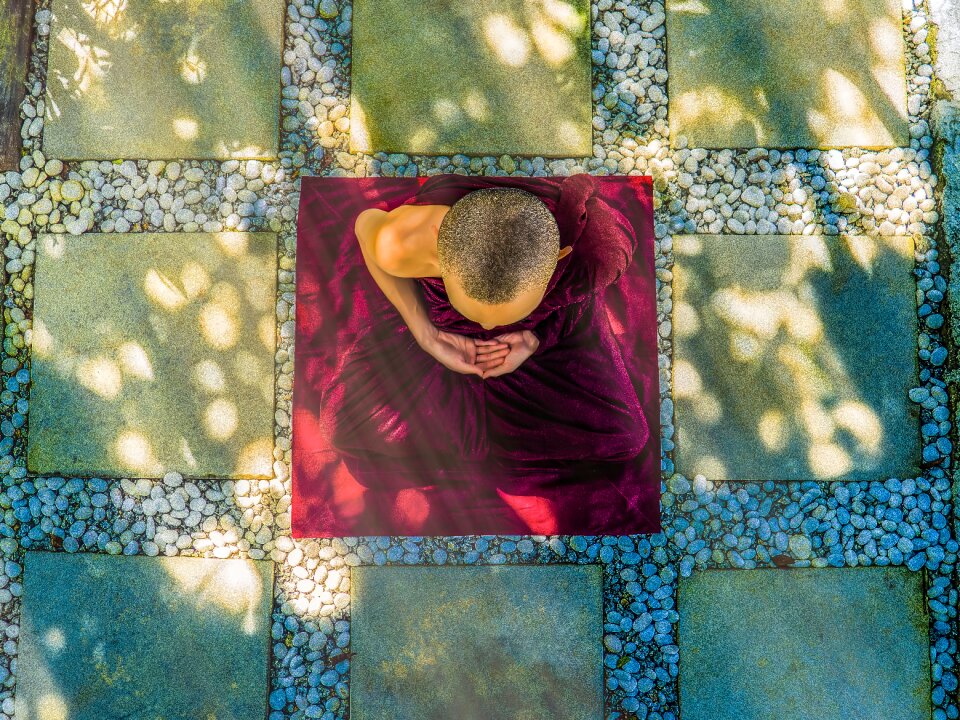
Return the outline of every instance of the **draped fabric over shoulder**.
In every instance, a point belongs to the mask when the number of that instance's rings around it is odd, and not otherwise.
[[[297,252],[297,318],[293,432],[293,535],[628,534],[659,531],[659,419],[651,178],[647,177],[508,178],[441,175],[426,179],[303,178]],[[487,330],[459,314],[448,301],[441,277],[416,279],[433,323],[442,329],[484,339],[523,327],[541,339],[537,352],[513,372],[487,380],[450,371],[422,350],[367,271],[353,229],[357,215],[369,206],[390,210],[401,204],[450,205],[472,190],[497,186],[519,187],[537,195],[556,217],[563,246],[572,245],[572,252],[559,261],[540,306],[516,324]]]

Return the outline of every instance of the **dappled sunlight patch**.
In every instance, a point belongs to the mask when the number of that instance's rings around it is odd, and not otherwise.
[[[821,0],[823,14],[827,21],[832,24],[840,24],[846,22],[850,17],[850,10],[848,4],[848,0]]]
[[[210,346],[218,350],[227,350],[234,347],[237,343],[240,335],[240,319],[235,311],[239,304],[239,297],[235,287],[231,283],[219,282],[209,292],[210,302],[204,304],[200,311],[200,325],[203,337]]]
[[[208,436],[218,441],[225,441],[230,439],[236,432],[238,425],[237,409],[234,403],[224,398],[218,398],[208,405],[204,414],[204,426]]]
[[[771,409],[764,412],[758,422],[758,435],[765,448],[772,452],[781,452],[786,448],[789,441],[789,431],[786,417],[781,411]]]
[[[258,337],[263,346],[272,352],[275,348],[276,344],[276,317],[272,315],[263,315],[257,325],[258,333]]]
[[[211,393],[218,393],[223,392],[226,388],[226,377],[220,367],[214,360],[206,359],[194,365],[193,378],[196,384],[202,389]]]
[[[115,455],[122,465],[136,472],[157,472],[158,464],[151,444],[145,435],[139,431],[127,430],[120,433],[116,441],[114,449]]]
[[[52,260],[42,252],[47,243],[40,241],[32,340],[37,344],[32,382],[28,451],[32,470],[47,472],[148,477],[173,469],[204,476],[229,477],[241,466],[247,476],[270,474],[273,460],[275,316],[272,312],[276,297],[276,237],[270,234],[141,233],[132,238],[110,234],[89,233],[65,239]],[[74,269],[96,263],[103,267],[96,283]],[[122,304],[104,301],[121,296]]]
[[[118,354],[120,364],[125,374],[141,379],[148,380],[154,380],[154,375],[153,368],[146,350],[139,344],[133,341],[124,343],[119,347]]]
[[[475,90],[470,90],[463,99],[463,106],[466,113],[471,119],[480,122],[487,121],[489,113],[489,102],[482,94]]]
[[[110,52],[103,48],[89,45],[89,37],[68,28],[62,28],[56,37],[57,41],[74,53],[77,65],[76,69],[69,79],[64,75],[60,76],[65,88],[69,88],[69,82],[72,81],[72,91],[76,94],[82,95],[88,93],[94,83],[104,77],[113,64],[110,59]]]
[[[187,296],[191,300],[195,299],[205,293],[211,286],[212,280],[207,269],[197,262],[193,261],[187,261],[183,266],[180,277],[182,285]]]
[[[864,403],[856,401],[847,401],[842,403],[834,409],[833,415],[837,425],[851,433],[857,440],[861,446],[871,453],[876,454],[880,452],[884,439],[883,428],[879,418],[872,408]]]
[[[826,68],[821,75],[818,95],[823,99],[818,105],[807,109],[806,118],[811,131],[821,138],[830,138],[830,144],[847,146],[856,145],[868,147],[879,146],[894,146],[896,142],[891,132],[879,118],[864,95],[854,82],[843,73],[832,68]]]
[[[199,134],[199,122],[194,118],[183,116],[174,118],[171,122],[174,134],[179,138],[183,140],[193,140],[197,138]]]
[[[119,20],[122,14],[127,8],[128,0],[86,0],[80,3],[84,10],[98,25],[114,23]]]
[[[52,356],[55,346],[55,342],[46,325],[41,319],[34,319],[32,329],[32,340],[31,351],[34,358],[47,358]]]
[[[237,463],[234,470],[234,474],[239,477],[272,477],[273,447],[273,438],[261,438],[248,444],[239,452]]]
[[[187,304],[188,299],[170,278],[152,268],[147,271],[144,281],[144,291],[149,299],[169,311],[175,311]]]
[[[677,260],[674,270],[673,327],[678,471],[709,474],[703,459],[719,460],[727,474],[715,476],[721,480],[859,479],[877,477],[885,466],[891,474],[907,473],[919,438],[902,427],[914,413],[907,397],[916,369],[909,359],[914,343],[913,255],[890,250],[877,238],[834,236],[769,236],[703,235],[696,238],[674,237]],[[886,451],[894,434],[905,438],[891,458]],[[854,338],[870,338],[869,348],[850,349]],[[912,244],[909,238],[898,238],[897,245]]]
[[[162,557],[163,567],[182,592],[193,596],[193,601],[198,609],[204,609],[212,605],[234,615],[242,615],[241,628],[246,635],[253,635],[262,630],[265,623],[260,611],[264,594],[264,580],[253,561],[245,559],[233,559],[210,562],[194,559],[185,563],[181,558]]]
[[[393,514],[396,522],[404,527],[414,529],[422,527],[430,513],[430,504],[425,494],[420,490],[413,488],[407,488],[397,492],[393,505]]]
[[[814,442],[810,447],[808,454],[809,465],[817,479],[825,480],[838,478],[848,473],[852,468],[852,463],[849,454],[837,444],[831,442],[819,443]]]
[[[206,79],[207,73],[207,63],[200,57],[195,52],[191,51],[180,60],[180,76],[187,84],[194,85],[199,85]]]
[[[753,129],[755,140],[753,145],[762,146],[767,142],[767,133],[762,122],[757,116],[746,109],[738,98],[725,92],[717,87],[709,86],[694,90],[690,90],[678,95],[670,104],[671,117],[675,119],[671,124],[671,133],[675,133],[675,128],[702,125],[718,128],[718,132],[728,132],[733,128],[743,123],[747,124]]]
[[[675,397],[693,397],[700,393],[703,389],[703,384],[698,371],[691,363],[682,360],[674,363],[673,376],[673,388]]]
[[[120,369],[114,361],[101,356],[81,362],[77,370],[77,380],[84,387],[106,400],[113,400],[118,397],[122,389],[122,374]]]
[[[36,709],[37,720],[69,720],[70,716],[69,708],[64,698],[59,694],[55,692],[48,692],[40,697]]]
[[[216,232],[214,236],[216,243],[225,254],[230,257],[239,257],[248,253],[249,243],[249,238],[248,234],[240,232]]]
[[[501,63],[514,68],[523,66],[527,61],[530,53],[531,45],[529,35],[513,18],[503,14],[491,14],[486,17],[483,23],[484,35],[487,44]]]

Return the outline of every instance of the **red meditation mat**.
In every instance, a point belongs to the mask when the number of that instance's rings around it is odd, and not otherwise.
[[[293,401],[292,533],[294,537],[510,534],[616,535],[659,532],[660,452],[659,392],[652,180],[649,176],[500,178],[445,175],[428,178],[302,178],[297,241],[296,344]],[[493,186],[519,187],[539,195],[556,217],[563,244],[575,249],[560,262],[539,309],[509,329],[530,328],[542,339],[540,349],[513,373],[485,380],[446,369],[423,351],[367,271],[353,228],[360,211],[373,207],[388,211],[404,203],[450,205],[472,189]],[[458,314],[447,301],[441,279],[417,279],[434,323],[448,331],[489,338],[506,329],[483,330]],[[623,273],[585,271],[594,256]],[[583,295],[584,277],[602,290]]]

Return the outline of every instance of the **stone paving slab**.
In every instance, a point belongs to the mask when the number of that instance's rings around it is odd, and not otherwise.
[[[123,718],[187,718],[227,720],[265,717],[268,685],[273,564],[264,561],[27,552],[25,557],[15,710],[17,717],[33,720],[119,720]]]
[[[862,0],[858,2],[806,0],[666,0],[671,144],[680,133],[686,136],[690,147],[887,147],[909,145],[904,49],[900,0]]]
[[[796,720],[928,720],[931,716],[930,654],[922,575],[903,568],[833,568],[741,571],[725,570],[701,572],[679,582],[680,713],[683,720],[755,720],[777,718]]]
[[[43,150],[47,156],[68,159],[272,158],[278,155],[283,21],[286,4],[281,0],[204,0],[176,0],[144,3],[121,0],[53,0],[47,85],[49,111],[44,126]]]
[[[597,565],[553,566],[419,567],[357,567],[352,570],[351,665],[351,720],[442,720],[453,717],[469,720],[574,720],[603,718],[603,700],[601,570]]]
[[[919,471],[920,441],[918,407],[908,399],[909,389],[917,382],[915,278],[912,239],[821,236],[684,235],[674,237],[675,264],[673,289],[674,387],[677,470],[690,478],[699,472],[712,480],[860,480],[910,476]]]
[[[434,5],[396,0],[354,0],[353,7],[351,150],[436,154],[587,156],[592,154],[591,60],[588,0],[553,0],[541,4],[512,0],[446,3],[439,9]]]
[[[269,233],[145,233],[39,237],[36,267],[27,467],[37,473],[155,478],[172,469],[194,477],[271,477],[273,460],[276,261],[276,235]]]
[[[22,143],[19,110],[25,95],[30,56],[33,22],[36,0],[1,0],[0,5],[0,172],[18,169]]]

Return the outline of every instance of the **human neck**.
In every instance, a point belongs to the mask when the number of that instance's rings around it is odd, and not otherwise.
[[[435,206],[430,206],[430,216],[427,225],[429,229],[428,236],[429,240],[425,249],[427,253],[427,262],[430,268],[430,274],[434,277],[441,277],[438,255],[438,246],[439,228],[445,216],[450,209],[450,206],[440,205]]]

